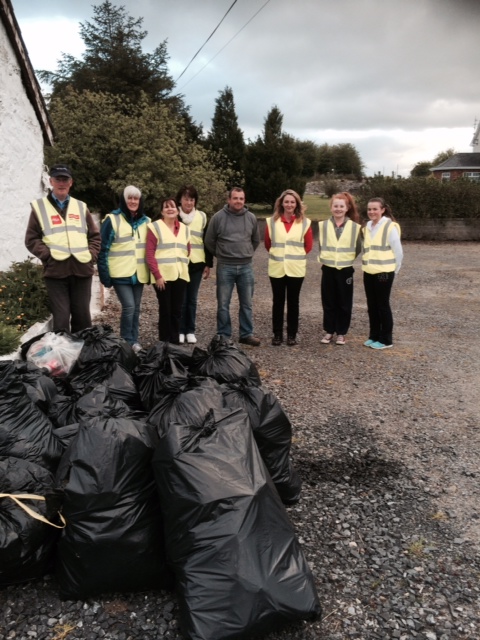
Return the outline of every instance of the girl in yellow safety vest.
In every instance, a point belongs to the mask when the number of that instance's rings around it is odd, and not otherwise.
[[[185,292],[189,278],[188,266],[190,250],[190,234],[187,226],[179,221],[177,204],[174,197],[167,197],[162,201],[160,218],[153,221],[148,225],[146,257],[149,268],[155,280],[155,287],[159,308],[159,320],[158,324],[159,340],[179,345],[180,324],[182,308]]]
[[[268,272],[271,284],[273,297],[272,312],[272,324],[273,332],[272,345],[279,346],[283,343],[283,331],[285,300],[287,304],[287,345],[292,346],[297,345],[297,334],[299,322],[299,296],[306,272],[306,256],[312,250],[313,240],[310,220],[305,217],[305,207],[296,191],[289,189],[282,193],[276,201],[273,216],[267,220],[264,239],[265,247],[269,253]]]
[[[345,345],[345,337],[350,326],[353,306],[353,287],[354,261],[361,251],[361,245],[359,216],[355,201],[349,192],[342,192],[332,196],[330,203],[331,217],[327,220],[319,222],[319,254],[318,259],[322,266],[321,295],[323,311],[323,328],[326,333],[320,341],[324,344],[329,344],[336,333],[336,345]]]
[[[403,251],[400,239],[400,228],[389,207],[382,198],[373,198],[368,201],[367,212],[369,220],[363,230],[364,238],[363,246],[362,265],[369,321],[369,336],[363,345],[378,350],[392,348],[393,317],[390,305],[390,295],[395,275],[399,272],[403,257]]]
[[[113,287],[121,304],[120,334],[132,347],[136,353],[142,348],[139,342],[139,321],[141,302],[144,285],[150,282],[150,273],[147,266],[145,254],[147,231],[147,224],[151,221],[144,213],[141,192],[136,186],[128,185],[121,196],[119,208],[106,215],[101,227],[101,248],[98,260],[98,268],[100,280],[105,287]]]

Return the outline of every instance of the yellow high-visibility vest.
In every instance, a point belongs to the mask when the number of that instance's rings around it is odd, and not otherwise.
[[[337,238],[334,223],[331,219],[319,223],[319,238],[320,252],[317,260],[323,265],[334,268],[339,269],[352,266],[356,256],[356,249],[358,237],[361,229],[360,225],[348,219],[339,238]]]
[[[394,253],[389,243],[389,236],[392,230],[396,228],[400,236],[401,232],[400,227],[397,223],[389,219],[383,224],[383,229],[379,230],[372,242],[370,230],[366,226],[364,230],[364,242],[362,260],[362,268],[366,273],[373,274],[395,271],[396,263]]]
[[[43,233],[43,241],[48,247],[52,256],[55,260],[62,261],[72,256],[81,263],[88,263],[92,261],[92,256],[88,247],[88,242],[86,216],[87,207],[85,203],[70,197],[64,219],[47,198],[45,197],[32,202],[31,206],[37,217]]]
[[[136,273],[139,283],[150,283],[150,274],[146,260],[146,249],[147,223],[141,224],[135,231],[121,213],[110,213],[105,218],[109,218],[115,233],[115,237],[110,247],[108,257],[108,265],[110,277],[115,278],[124,278],[132,276]],[[149,218],[146,219],[150,222]]]
[[[196,210],[195,215],[191,223],[187,225],[190,235],[191,250],[189,260],[193,263],[198,263],[205,262],[205,252],[204,248],[203,235],[207,220],[206,214],[202,211]]]
[[[284,224],[280,218],[275,221],[272,216],[267,222],[271,243],[269,254],[268,271],[269,276],[275,278],[279,278],[286,275],[292,277],[305,277],[306,271],[306,255],[304,243],[305,235],[310,227],[311,223],[309,219],[305,218],[300,222],[294,222],[287,233]]]
[[[173,281],[179,278],[189,282],[188,263],[188,252],[189,232],[187,226],[180,222],[180,227],[177,237],[162,220],[158,220],[147,225],[155,235],[157,239],[157,245],[155,256],[159,270],[163,278],[167,281]]]

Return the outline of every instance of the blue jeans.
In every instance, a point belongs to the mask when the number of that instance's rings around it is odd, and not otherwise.
[[[114,289],[122,307],[120,323],[120,334],[128,343],[132,345],[138,342],[139,330],[139,320],[141,301],[144,285],[140,283],[136,284],[113,284]]]
[[[190,281],[187,285],[182,310],[180,326],[180,333],[185,334],[194,334],[196,325],[196,315],[198,294],[203,274],[203,269],[196,271],[189,271]]]
[[[254,277],[252,264],[233,265],[221,264],[217,264],[217,285],[216,289],[217,295],[217,334],[231,338],[232,332],[230,313],[230,304],[234,286],[236,285],[239,302],[239,337],[242,339],[253,335],[253,323],[252,300],[254,289]]]

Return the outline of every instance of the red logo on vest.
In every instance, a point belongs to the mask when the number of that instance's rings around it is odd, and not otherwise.
[[[62,219],[60,215],[55,215],[51,217],[51,222],[54,226],[56,224],[60,224],[62,223]]]
[[[68,216],[70,218],[74,218],[72,219],[79,220],[80,218],[81,217],[77,214],[69,213]]]

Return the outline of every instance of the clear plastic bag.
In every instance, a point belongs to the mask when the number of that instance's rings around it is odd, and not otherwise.
[[[27,360],[35,364],[36,366],[48,369],[52,376],[66,376],[70,371],[73,365],[76,361],[84,344],[84,340],[76,340],[65,334],[61,333],[47,332],[44,336],[31,345],[26,355]]]

